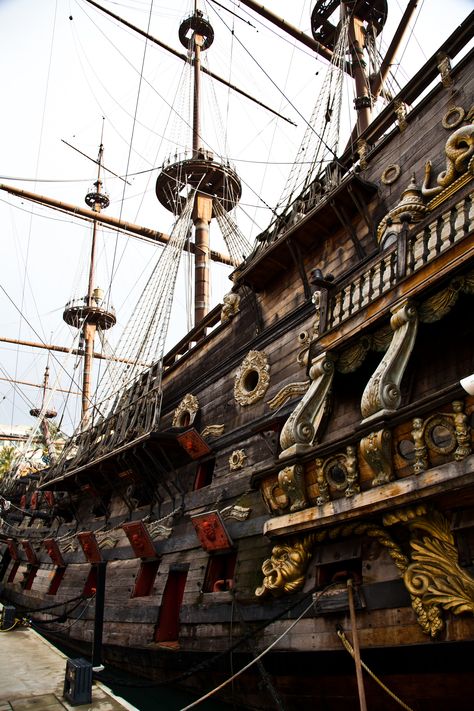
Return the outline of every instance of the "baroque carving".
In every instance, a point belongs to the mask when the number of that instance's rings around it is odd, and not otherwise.
[[[418,318],[415,306],[406,301],[394,311],[390,323],[394,333],[390,345],[379,365],[367,384],[362,397],[361,410],[364,420],[387,411],[391,412],[397,409],[401,403],[400,383],[413,348],[417,332]]]
[[[304,475],[304,469],[302,465],[297,464],[286,467],[279,472],[278,477],[278,484],[287,497],[290,507],[290,512],[298,511],[304,508],[309,504],[306,495],[306,491]]]
[[[392,437],[390,431],[386,429],[382,429],[376,432],[373,432],[361,440],[360,445],[361,454],[369,466],[374,475],[372,482],[372,486],[377,486],[388,482],[393,479],[391,448]]]
[[[409,184],[401,194],[400,200],[396,206],[388,212],[378,225],[377,232],[377,240],[379,244],[383,244],[384,237],[388,232],[398,234],[401,230],[403,226],[402,219],[409,215],[410,221],[413,225],[424,219],[428,212],[428,208],[424,203],[422,192],[417,186],[414,175],[412,177]]]
[[[290,383],[284,386],[271,400],[267,401],[268,407],[272,410],[278,409],[286,403],[290,399],[304,395],[308,390],[310,383],[309,381]]]
[[[230,506],[226,507],[220,511],[221,516],[224,520],[227,519],[234,519],[239,521],[243,521],[247,519],[251,511],[251,507],[243,507],[235,504]]]
[[[204,428],[201,433],[201,437],[205,439],[211,437],[217,437],[223,435],[225,428],[225,424],[219,425],[209,425]]]
[[[425,166],[425,176],[422,188],[423,195],[429,197],[436,195],[453,183],[458,176],[466,171],[472,164],[472,157],[474,154],[474,124],[468,124],[460,127],[453,132],[448,139],[445,146],[446,162],[446,169],[439,174],[436,180],[437,186],[433,187],[429,187],[431,180],[432,164],[429,160]]]
[[[452,403],[453,413],[439,413],[431,416],[425,421],[421,418],[414,418],[411,433],[414,444],[414,473],[419,474],[427,470],[429,466],[429,451],[443,455],[452,455],[456,461],[460,461],[471,454],[471,444],[470,429],[467,416],[464,412],[463,402],[457,400]]]
[[[453,80],[451,74],[451,65],[449,56],[443,53],[438,53],[437,58],[437,66],[440,73],[442,83],[444,88],[448,88],[452,86]]]
[[[346,498],[349,498],[360,492],[358,464],[357,460],[356,449],[352,446],[348,446],[345,453],[336,454],[324,460],[319,458],[315,460],[316,468],[316,478],[319,489],[319,495],[316,502],[320,506],[330,500],[330,491],[343,491]]]
[[[199,403],[197,397],[188,393],[182,400],[174,412],[172,423],[172,427],[177,427],[190,426],[194,421],[197,412],[199,408]]]
[[[231,292],[223,296],[223,304],[221,310],[221,323],[225,323],[234,317],[240,310],[240,297],[238,293]]]
[[[334,359],[332,355],[327,353],[322,353],[315,360],[310,369],[310,384],[309,388],[284,425],[280,435],[280,443],[283,450],[279,458],[285,458],[309,449],[315,441],[321,426],[334,373]]]
[[[233,451],[229,458],[229,467],[230,471],[235,471],[239,470],[243,468],[247,459],[247,455],[245,453],[243,449]]]
[[[381,176],[381,182],[386,185],[390,185],[394,183],[399,177],[401,172],[400,164],[391,164],[384,170]]]
[[[405,103],[399,100],[395,100],[393,104],[400,132],[402,132],[407,129],[408,124],[406,119],[407,115],[407,107]]]
[[[265,394],[269,386],[270,380],[270,369],[266,353],[252,350],[248,353],[237,372],[235,377],[234,388],[234,396],[236,401],[243,406],[247,406],[261,400]]]
[[[474,293],[474,270],[469,272],[464,276],[460,276],[453,278],[447,287],[425,300],[420,306],[418,311],[420,320],[425,323],[431,323],[439,320],[449,313],[456,303],[460,292],[471,294]]]
[[[455,614],[474,613],[474,579],[459,565],[457,552],[448,521],[437,511],[429,511],[422,505],[388,513],[383,518],[383,526],[372,523],[362,522],[325,529],[283,542],[274,547],[271,556],[262,564],[263,582],[254,593],[259,597],[270,595],[277,596],[294,593],[303,587],[308,566],[315,552],[316,544],[356,535],[374,538],[386,549],[402,578],[411,598],[412,607],[422,630],[435,638],[444,627],[443,610]],[[397,524],[407,528],[410,534],[409,544],[410,556],[404,553],[401,546],[385,529]]]

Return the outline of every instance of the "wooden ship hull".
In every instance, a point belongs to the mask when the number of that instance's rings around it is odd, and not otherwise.
[[[180,684],[204,694],[248,664],[255,663],[218,693],[220,698],[250,709],[296,709],[305,704],[334,711],[358,708],[360,695],[351,648],[358,645],[362,660],[377,679],[363,671],[367,707],[390,711],[398,705],[385,686],[411,709],[439,711],[454,701],[458,710],[471,709],[474,685],[470,661],[474,639],[474,390],[474,332],[473,79],[472,51],[450,69],[435,55],[387,109],[362,133],[356,158],[348,152],[339,162],[345,173],[337,186],[312,203],[308,194],[298,214],[263,235],[256,251],[234,272],[231,294],[164,357],[163,394],[160,427],[149,426],[153,389],[137,390],[134,406],[87,440],[80,439],[74,465],[40,483],[20,481],[2,494],[19,507],[4,513],[9,527],[2,543],[2,596],[49,635],[85,653],[91,648],[101,576],[105,575],[102,662],[157,681]],[[444,47],[445,56],[454,57],[473,29],[468,20]],[[436,85],[409,113],[402,110],[438,75]],[[128,436],[107,450],[103,439],[125,427]]]

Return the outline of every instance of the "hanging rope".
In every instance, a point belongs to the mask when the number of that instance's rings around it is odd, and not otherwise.
[[[388,694],[403,708],[407,711],[414,711],[411,707],[406,704],[379,679],[369,668],[361,659],[361,665],[364,669],[379,685],[384,691]],[[342,629],[338,627],[336,631],[343,645],[346,650],[354,659],[354,650]]]

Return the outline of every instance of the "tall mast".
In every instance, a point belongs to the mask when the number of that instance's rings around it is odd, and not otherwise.
[[[39,426],[43,435],[43,436],[48,453],[50,463],[54,463],[56,458],[56,454],[52,440],[47,420],[57,416],[57,412],[54,410],[46,410],[46,395],[49,385],[49,365],[47,364],[45,369],[43,383],[42,403],[40,408],[34,408],[30,410],[30,415],[37,418],[40,417],[40,421]]]
[[[70,326],[80,328],[84,347],[82,395],[82,424],[83,428],[88,422],[92,391],[92,371],[94,355],[94,344],[98,326],[105,331],[117,322],[113,308],[104,303],[104,291],[98,287],[94,288],[97,233],[97,220],[93,219],[93,225],[90,258],[87,293],[85,297],[68,302],[63,313],[63,318]],[[103,145],[101,141],[98,156],[98,168],[97,179],[94,184],[94,189],[85,196],[85,202],[92,211],[98,215],[109,205],[109,198],[102,191],[101,175],[103,154]]]
[[[165,165],[157,179],[156,192],[159,202],[172,212],[179,215],[183,209],[186,201],[183,195],[194,192],[194,201],[192,215],[194,230],[195,261],[194,324],[198,324],[209,312],[209,269],[210,249],[209,230],[211,221],[214,215],[214,205],[217,200],[225,211],[230,211],[237,203],[241,195],[241,185],[239,177],[229,165],[224,165],[214,158],[212,151],[205,149],[203,144],[201,122],[201,54],[211,46],[214,38],[214,32],[212,26],[197,7],[196,0],[193,14],[182,22],[179,31],[179,38],[182,44],[192,54],[193,76],[192,157]]]

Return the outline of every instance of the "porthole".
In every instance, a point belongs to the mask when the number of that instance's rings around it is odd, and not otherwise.
[[[429,421],[425,427],[425,439],[429,448],[440,454],[450,454],[453,452],[457,445],[456,439],[453,426],[449,420],[441,417],[437,417]]]
[[[414,442],[408,439],[402,439],[398,444],[398,452],[402,458],[409,462],[413,462],[415,458],[415,447]]]

